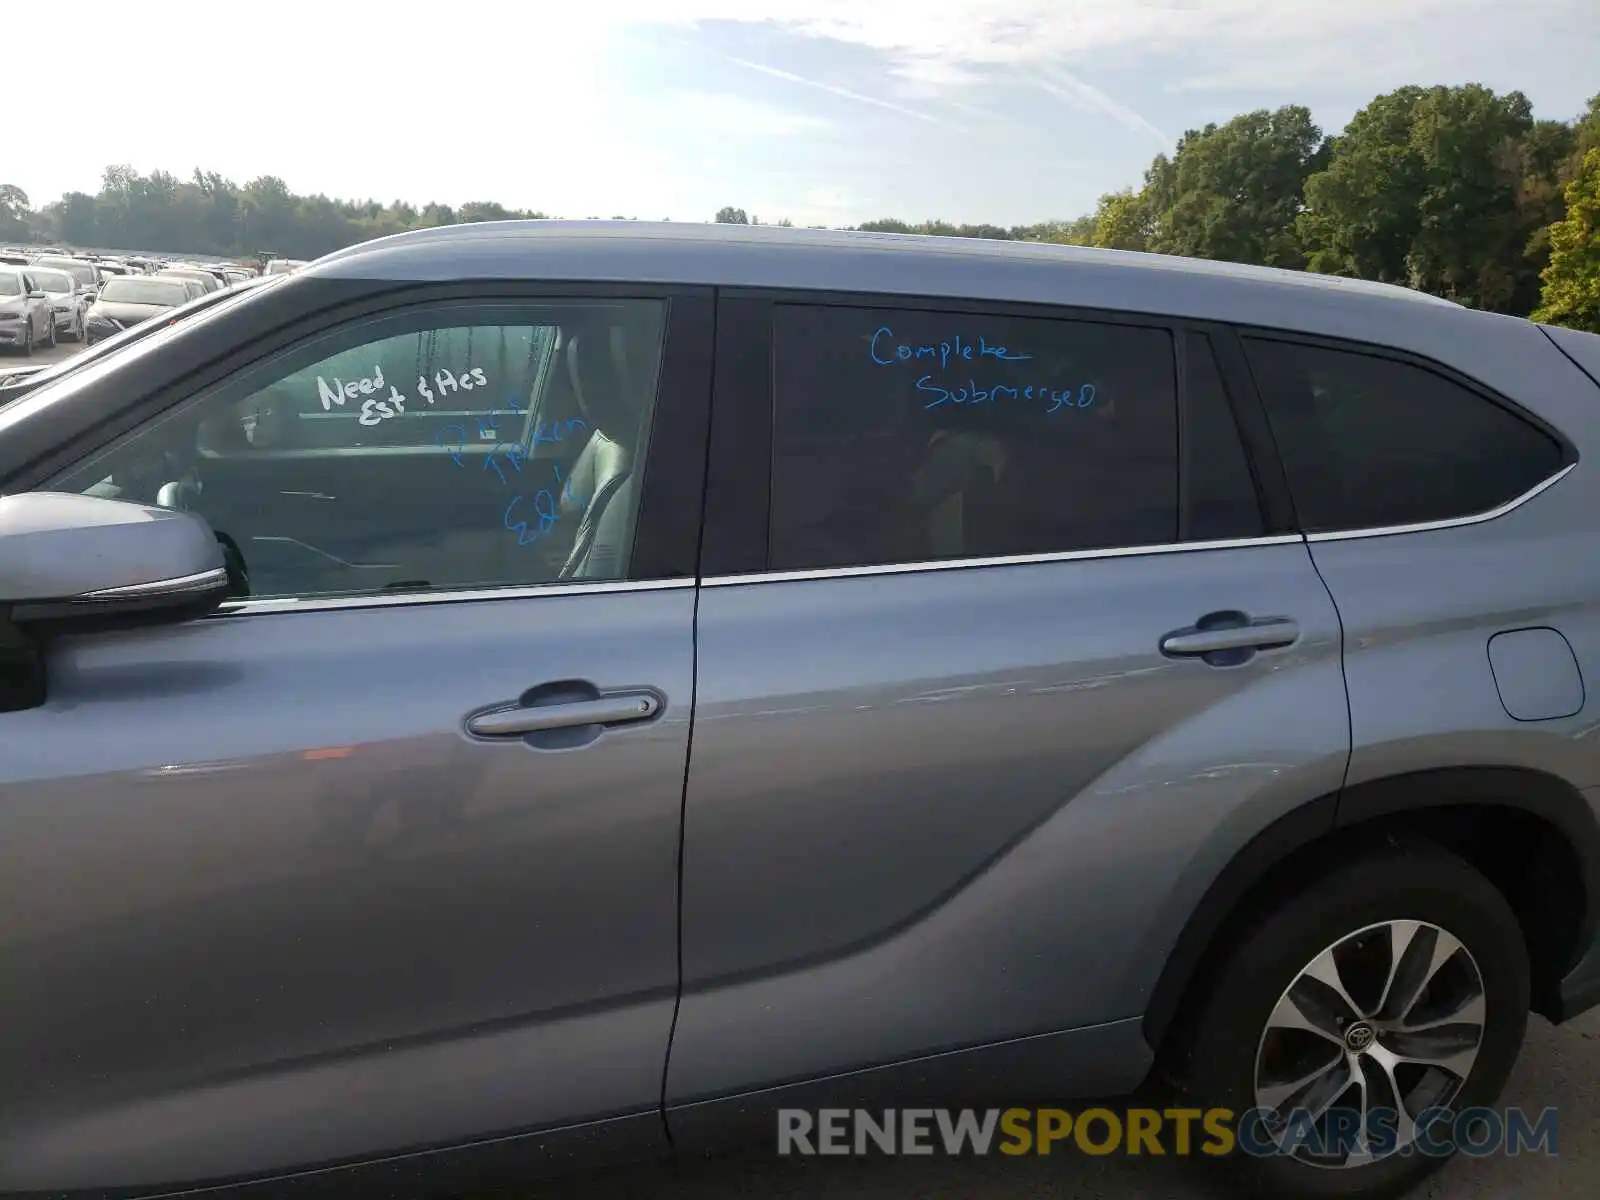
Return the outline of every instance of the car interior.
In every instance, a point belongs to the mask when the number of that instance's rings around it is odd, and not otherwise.
[[[463,588],[620,578],[626,570],[635,516],[638,466],[648,433],[664,314],[654,301],[609,306],[551,308],[545,324],[446,327],[360,341],[336,354],[306,350],[233,380],[140,437],[79,468],[64,488],[199,511],[237,555],[235,592],[259,597]],[[345,403],[323,400],[337,388]]]

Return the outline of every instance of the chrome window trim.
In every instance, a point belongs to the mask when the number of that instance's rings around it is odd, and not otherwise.
[[[433,592],[400,592],[355,596],[321,596],[228,600],[208,620],[263,614],[338,611],[459,603],[690,589],[697,583],[692,577],[674,579],[541,585],[516,587],[494,586]]]
[[[1472,526],[1489,522],[1504,516],[1523,506],[1564,479],[1576,466],[1577,462],[1571,462],[1524,493],[1490,510],[1467,516],[1401,525],[1320,532],[1307,534],[1307,541],[1311,543],[1329,542],[1439,531]]]
[[[1349,540],[1449,530],[1486,523],[1515,511],[1563,480],[1578,464],[1570,463],[1534,487],[1492,510],[1467,516],[1406,525],[1314,533],[1096,549],[1054,553],[742,574],[703,578],[698,585],[709,588],[772,583],[955,571],[997,567],[1038,565]],[[675,579],[477,588],[435,592],[401,592],[349,597],[291,597],[225,602],[209,619],[213,620],[245,615],[357,610],[438,604],[676,590],[696,587],[696,579],[685,577]]]
[[[1040,554],[958,559],[937,561],[800,570],[713,577],[702,580],[703,587],[723,587],[754,583],[766,583],[963,570],[981,568],[1048,564],[1154,555],[1299,544],[1304,540],[1300,534],[1284,534],[1255,538],[1156,544],[1136,547],[1104,548]]]

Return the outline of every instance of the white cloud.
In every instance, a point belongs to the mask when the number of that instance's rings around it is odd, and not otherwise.
[[[1348,87],[1384,86],[1397,60],[1420,79],[1457,60],[1462,47],[1492,48],[1502,32],[1540,28],[1549,39],[1558,28],[1564,41],[1600,42],[1600,6],[1589,0],[1127,0],[615,0],[606,19],[635,26],[718,21],[760,24],[879,51],[911,94],[926,96],[938,89],[968,86],[999,69],[1069,63],[1081,74],[1101,60],[1126,63],[1162,54],[1185,62],[1184,74],[1167,82],[1174,87],[1278,85],[1287,81],[1329,82],[1328,51],[1363,42],[1388,49],[1387,55],[1341,55],[1338,83]],[[1396,26],[1416,28],[1426,22],[1430,35],[1417,39],[1395,39]]]
[[[1040,88],[1073,107],[1106,115],[1128,128],[1152,136],[1168,150],[1173,146],[1169,137],[1135,110],[1115,100],[1100,89],[1074,76],[1061,68],[1040,71],[1033,79]]]
[[[726,60],[741,67],[790,83],[813,89],[855,102],[881,108],[927,122],[938,123],[938,119],[929,114],[873,96],[767,65],[731,56],[724,56]]]
[[[731,94],[692,90],[663,93],[653,115],[655,122],[684,127],[684,123],[707,131],[719,139],[764,139],[794,137],[826,131],[832,123],[823,117],[747,99]]]

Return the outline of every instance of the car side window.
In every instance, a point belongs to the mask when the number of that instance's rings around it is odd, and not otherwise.
[[[564,581],[626,580],[664,339],[665,301],[561,301],[438,304],[351,323],[300,343],[238,373],[45,486],[190,509],[205,517],[244,567],[251,597],[274,598],[535,586]]]
[[[1408,525],[1485,513],[1527,492],[1562,468],[1564,453],[1559,441],[1520,415],[1435,371],[1404,361],[1347,350],[1267,338],[1246,337],[1245,346],[1286,471],[1299,522],[1308,533]]]
[[[1186,519],[1185,540],[1223,540],[1255,538],[1265,534],[1265,522],[1256,482],[1210,337],[1190,330],[1185,333],[1184,377],[1185,397],[1180,475]]]
[[[1177,408],[1172,335],[1165,329],[1084,320],[780,303],[774,315],[774,404],[769,566],[779,571],[1052,553],[1169,543],[1177,539]]]

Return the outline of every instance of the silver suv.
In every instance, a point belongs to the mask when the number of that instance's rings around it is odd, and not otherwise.
[[[1209,263],[1054,247],[748,228],[538,223],[430,229],[339,252],[37,388],[0,416],[0,1191],[161,1190],[404,1161],[408,1193],[427,1170],[530,1169],[772,1137],[777,1108],[1080,1098],[1132,1090],[1157,1066],[1202,1103],[1256,1114],[1267,1132],[1337,1117],[1355,1136],[1319,1157],[1305,1143],[1231,1164],[1289,1195],[1386,1193],[1442,1160],[1408,1152],[1426,1116],[1495,1102],[1534,1011],[1558,1022],[1600,1001],[1600,738],[1587,691],[1600,676],[1600,474],[1600,338],[1484,314],[1394,288]]]

